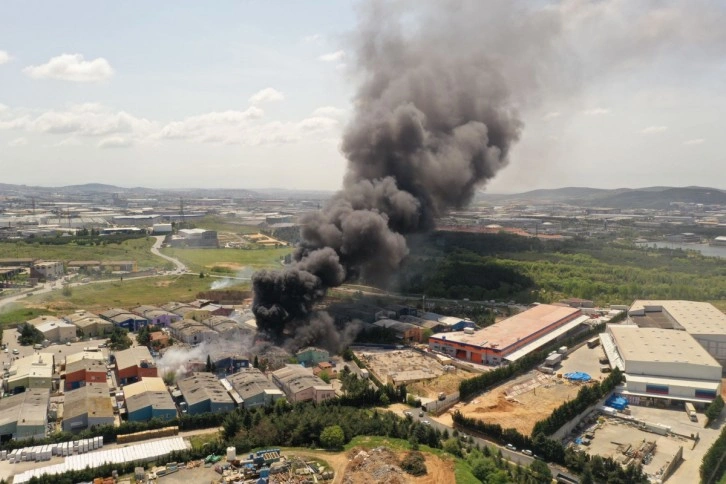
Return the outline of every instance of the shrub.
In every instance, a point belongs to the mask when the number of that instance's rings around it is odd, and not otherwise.
[[[401,463],[401,468],[407,473],[415,476],[419,476],[427,474],[427,469],[425,463],[425,459],[422,453],[418,451],[412,451],[406,455],[403,459]]]

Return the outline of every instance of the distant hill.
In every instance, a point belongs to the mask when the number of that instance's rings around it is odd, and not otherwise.
[[[499,194],[483,194],[477,199],[494,203],[519,201],[524,202],[545,203],[549,202],[568,203],[580,206],[619,208],[648,208],[652,209],[667,208],[672,202],[711,204],[726,205],[726,191],[714,188],[700,187],[660,187],[604,189],[581,187],[568,187],[556,189],[542,189],[516,194],[503,195]]]

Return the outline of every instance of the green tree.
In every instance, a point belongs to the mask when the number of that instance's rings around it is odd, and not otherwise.
[[[529,465],[529,472],[536,480],[536,482],[552,482],[552,475],[551,471],[546,463],[540,460],[536,459]]]
[[[330,380],[330,376],[327,371],[323,371],[317,376],[327,384],[329,384],[331,379]]]
[[[124,350],[130,347],[133,343],[128,336],[128,331],[122,328],[115,326],[109,338],[110,343],[109,344],[110,348],[115,351],[119,351]]]
[[[231,412],[225,419],[222,424],[223,430],[223,435],[225,440],[230,440],[235,437],[240,430],[242,425],[242,422],[239,416],[236,412]]]
[[[259,368],[259,360],[257,355],[255,355],[253,362],[253,367],[255,368]]]
[[[333,425],[324,428],[320,435],[320,442],[322,446],[328,449],[341,449],[345,441],[345,436],[342,428],[338,425]]]
[[[35,327],[29,324],[24,324],[21,330],[19,340],[20,345],[25,346],[31,345],[38,344],[43,342],[45,338],[42,332]]]
[[[458,457],[462,457],[462,451],[460,443],[457,438],[448,438],[443,444],[443,449],[448,453]]]

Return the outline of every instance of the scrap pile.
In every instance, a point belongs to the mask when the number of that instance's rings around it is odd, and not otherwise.
[[[345,476],[343,480],[343,484],[375,483],[400,484],[407,482],[406,475],[399,465],[398,460],[393,452],[383,447],[379,447],[369,451],[361,450],[353,450],[351,454],[352,458],[346,469]]]

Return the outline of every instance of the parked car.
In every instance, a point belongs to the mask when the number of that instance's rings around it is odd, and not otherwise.
[[[522,454],[529,456],[533,456],[533,452],[532,451],[528,449],[524,449],[523,451],[522,449]]]
[[[511,444],[507,443],[505,447],[509,450],[511,451],[515,451],[517,450],[516,447]]]

